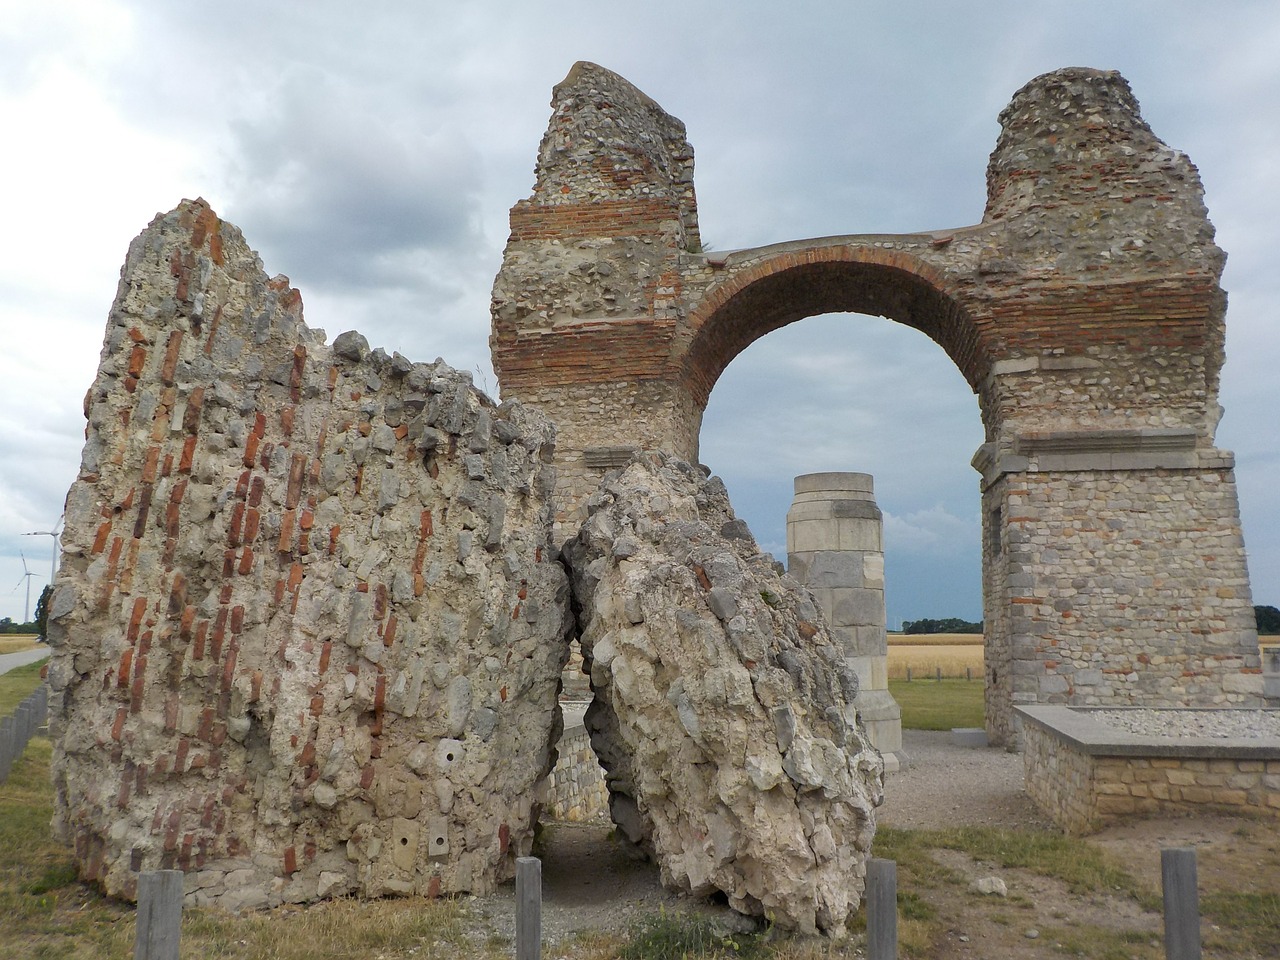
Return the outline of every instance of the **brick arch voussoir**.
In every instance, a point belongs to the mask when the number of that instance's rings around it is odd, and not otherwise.
[[[758,285],[796,271],[814,267],[847,265],[883,269],[886,284],[891,283],[895,274],[905,275],[917,289],[930,291],[952,313],[947,322],[937,328],[910,322],[942,347],[976,392],[990,369],[989,351],[960,283],[940,267],[908,251],[851,245],[835,245],[784,251],[741,266],[707,290],[689,312],[690,339],[679,364],[683,379],[699,408],[704,407],[717,380],[733,359],[758,339],[799,317],[793,317],[744,332],[723,329],[732,322],[734,303]],[[805,315],[827,312],[863,312],[855,302],[843,303],[838,297],[823,310],[808,311]],[[906,321],[886,313],[892,319]]]

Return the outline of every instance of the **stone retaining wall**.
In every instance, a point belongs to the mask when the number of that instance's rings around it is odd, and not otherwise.
[[[1038,807],[1069,834],[1091,833],[1109,822],[1128,815],[1160,815],[1215,810],[1235,813],[1246,812],[1280,818],[1280,744],[1272,740],[1183,740],[1127,735],[1092,719],[1087,710],[1042,706],[1021,708],[1026,790]]]

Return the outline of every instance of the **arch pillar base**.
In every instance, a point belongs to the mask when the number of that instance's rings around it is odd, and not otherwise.
[[[1015,442],[1012,455],[1000,459],[984,448],[974,460],[983,473],[986,717],[989,741],[1016,749],[1019,737],[1012,706],[1026,704],[1113,706],[1255,707],[1262,706],[1261,665],[1230,452],[1192,449],[1190,442],[1157,451],[1136,442],[1129,451],[1115,451],[1116,437],[1101,435],[1092,451],[1081,434],[1072,434],[1069,452],[1035,441]]]

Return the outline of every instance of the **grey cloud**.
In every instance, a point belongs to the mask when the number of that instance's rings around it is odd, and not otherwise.
[[[481,186],[479,158],[458,130],[433,125],[429,119],[402,116],[311,74],[291,79],[265,116],[235,122],[227,159],[236,174],[226,188],[249,241],[289,253],[317,286],[400,282],[403,276],[397,256],[418,251],[448,251],[452,257],[465,260],[479,252],[478,195]]]

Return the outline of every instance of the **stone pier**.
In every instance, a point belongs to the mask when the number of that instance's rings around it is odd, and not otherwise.
[[[881,512],[875,502],[872,475],[852,472],[822,472],[795,477],[795,497],[787,515],[788,569],[792,576],[813,591],[827,619],[832,636],[859,677],[859,690],[855,703],[873,744],[885,757],[886,771],[895,771],[906,758],[902,751],[901,710],[888,691],[884,587],[884,562]]]

